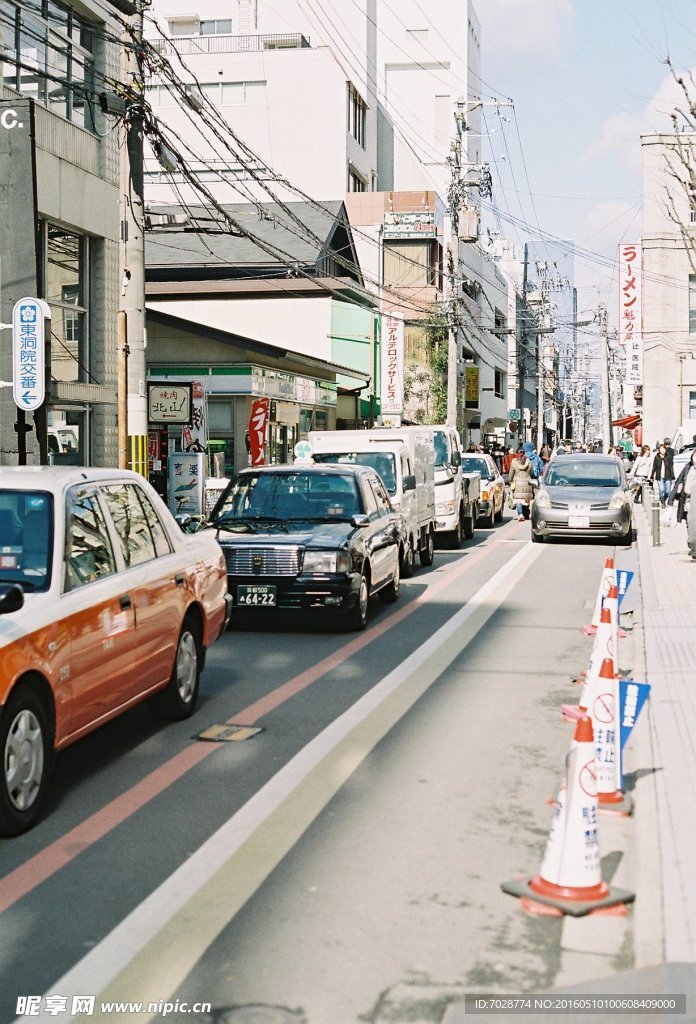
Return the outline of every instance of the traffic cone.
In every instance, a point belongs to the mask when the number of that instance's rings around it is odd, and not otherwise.
[[[627,817],[632,811],[632,801],[630,795],[621,791],[621,749],[618,724],[619,692],[619,678],[610,659],[605,659],[598,678],[592,685],[588,684],[587,711],[591,718],[594,736],[598,801],[599,811]]]
[[[598,803],[595,770],[595,748],[591,719],[584,715],[577,724],[573,743],[566,756],[564,774],[543,860],[539,874],[528,880],[515,880],[501,884],[502,890],[521,899],[523,908],[528,912],[541,914],[558,913],[579,917],[601,909],[631,902],[635,894],[611,886],[602,880],[597,824]]]
[[[591,624],[581,626],[581,632],[586,635],[596,635],[600,620],[601,611],[604,599],[607,595],[612,584],[616,586],[616,576],[613,558],[607,557],[598,589]]]
[[[582,671],[579,677],[574,680],[577,684],[586,687],[589,680],[598,676],[605,658],[610,658],[615,662],[616,654],[616,640],[611,619],[611,611],[610,607],[603,607],[600,616],[600,622],[589,661],[587,670]],[[575,707],[571,705],[561,705],[562,712],[566,718],[566,709]],[[577,705],[586,709],[587,705],[583,703],[582,697]],[[577,720],[577,714],[572,719]]]
[[[626,631],[620,628],[619,622],[620,616],[618,598],[618,589],[615,584],[609,587],[609,591],[605,599],[605,603],[609,609],[611,614],[613,627],[617,638],[625,638],[627,635]]]

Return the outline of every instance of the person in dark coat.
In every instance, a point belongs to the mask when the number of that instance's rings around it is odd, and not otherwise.
[[[676,522],[687,521],[687,543],[689,554],[692,560],[696,562],[696,508],[692,516],[690,512],[690,504],[692,499],[696,499],[696,450],[692,450],[690,460],[683,468],[675,482],[668,499],[668,504],[672,505],[676,499],[677,505]]]
[[[674,485],[674,478],[673,455],[668,450],[666,445],[661,443],[654,457],[650,478],[650,483],[657,482],[660,501],[663,507],[664,507]]]

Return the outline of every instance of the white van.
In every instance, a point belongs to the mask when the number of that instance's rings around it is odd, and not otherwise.
[[[463,473],[462,468],[462,453],[460,437],[456,429],[447,425],[404,426],[390,429],[383,428],[373,429],[370,434],[390,435],[405,440],[411,436],[428,437],[434,463],[434,472],[436,511],[435,534],[443,539],[450,548],[459,549],[463,537],[472,539],[478,512],[480,489],[480,476],[476,473]]]
[[[417,552],[422,566],[432,565],[434,551],[435,498],[434,467],[428,437],[410,436],[408,445],[391,432],[337,430],[339,431],[310,431],[307,438],[312,450],[312,457],[315,463],[324,462],[365,465],[375,470],[383,481],[393,506],[402,513],[405,535],[401,555],[401,574],[405,577],[412,575]]]

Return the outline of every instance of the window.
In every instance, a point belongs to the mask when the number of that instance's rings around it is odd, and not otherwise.
[[[94,90],[94,63],[92,55],[92,27],[82,17],[57,0],[30,0],[21,4],[10,4],[5,12],[2,35],[4,84],[45,105],[59,115],[86,128],[93,129],[93,124],[89,115],[85,118],[86,96]]]
[[[363,149],[365,148],[366,134],[366,116],[367,106],[355,88],[351,83],[347,83],[347,127],[349,132]]]
[[[378,515],[383,516],[393,511],[387,494],[381,481],[378,477],[370,476],[369,481],[372,487],[378,507]]]
[[[349,166],[348,170],[347,193],[367,192],[367,183],[353,168]]]
[[[689,275],[689,334],[696,334],[696,275]]]
[[[499,368],[495,368],[494,395],[499,398],[504,398],[506,393],[506,387],[505,372]]]
[[[440,246],[434,239],[423,242],[417,241],[389,242],[384,244],[384,285],[392,287],[409,287],[440,286]]]
[[[696,391],[689,391],[689,406],[688,419],[696,419]]]
[[[232,23],[230,19],[222,19],[220,20],[206,20],[200,22],[199,35],[232,34]]]
[[[52,311],[51,333],[52,337],[52,374],[55,380],[81,382],[89,380],[87,341],[88,329],[88,240],[83,236],[52,224],[45,224],[45,252],[44,269],[45,295]]]
[[[95,495],[72,492],[68,499],[66,520],[67,524],[65,575],[65,589],[69,590],[112,574],[116,569],[114,555],[105,521]]]
[[[252,80],[248,81],[202,83],[196,87],[214,106],[231,106],[247,104],[262,104],[266,102],[266,80]],[[165,85],[156,85],[146,87],[147,98],[151,106],[168,107],[177,107],[181,105],[181,97],[173,87]]]
[[[150,516],[146,514],[145,504],[147,500],[141,490],[133,485],[122,484],[105,487],[102,490],[121,543],[121,549],[126,566],[136,566],[153,559],[159,554],[169,553],[169,547],[158,519],[152,507],[148,501]]]

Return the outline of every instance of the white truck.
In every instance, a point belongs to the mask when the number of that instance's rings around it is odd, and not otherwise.
[[[401,512],[404,524],[404,539],[401,552],[401,573],[404,578],[413,574],[416,552],[422,566],[432,565],[434,554],[435,503],[434,463],[428,436],[410,435],[407,442],[395,436],[393,431],[337,430],[337,431],[310,431],[306,439],[311,446],[311,457],[315,463],[323,462],[367,465],[376,471],[384,482],[393,506]]]
[[[436,505],[435,536],[443,539],[449,548],[459,549],[463,537],[470,540],[473,536],[477,517],[480,494],[480,476],[476,473],[464,473],[462,469],[462,453],[461,442],[457,429],[446,425],[421,425],[374,429],[368,432],[374,435],[387,435],[405,440],[412,435],[427,436],[431,447],[434,464],[435,497]]]

